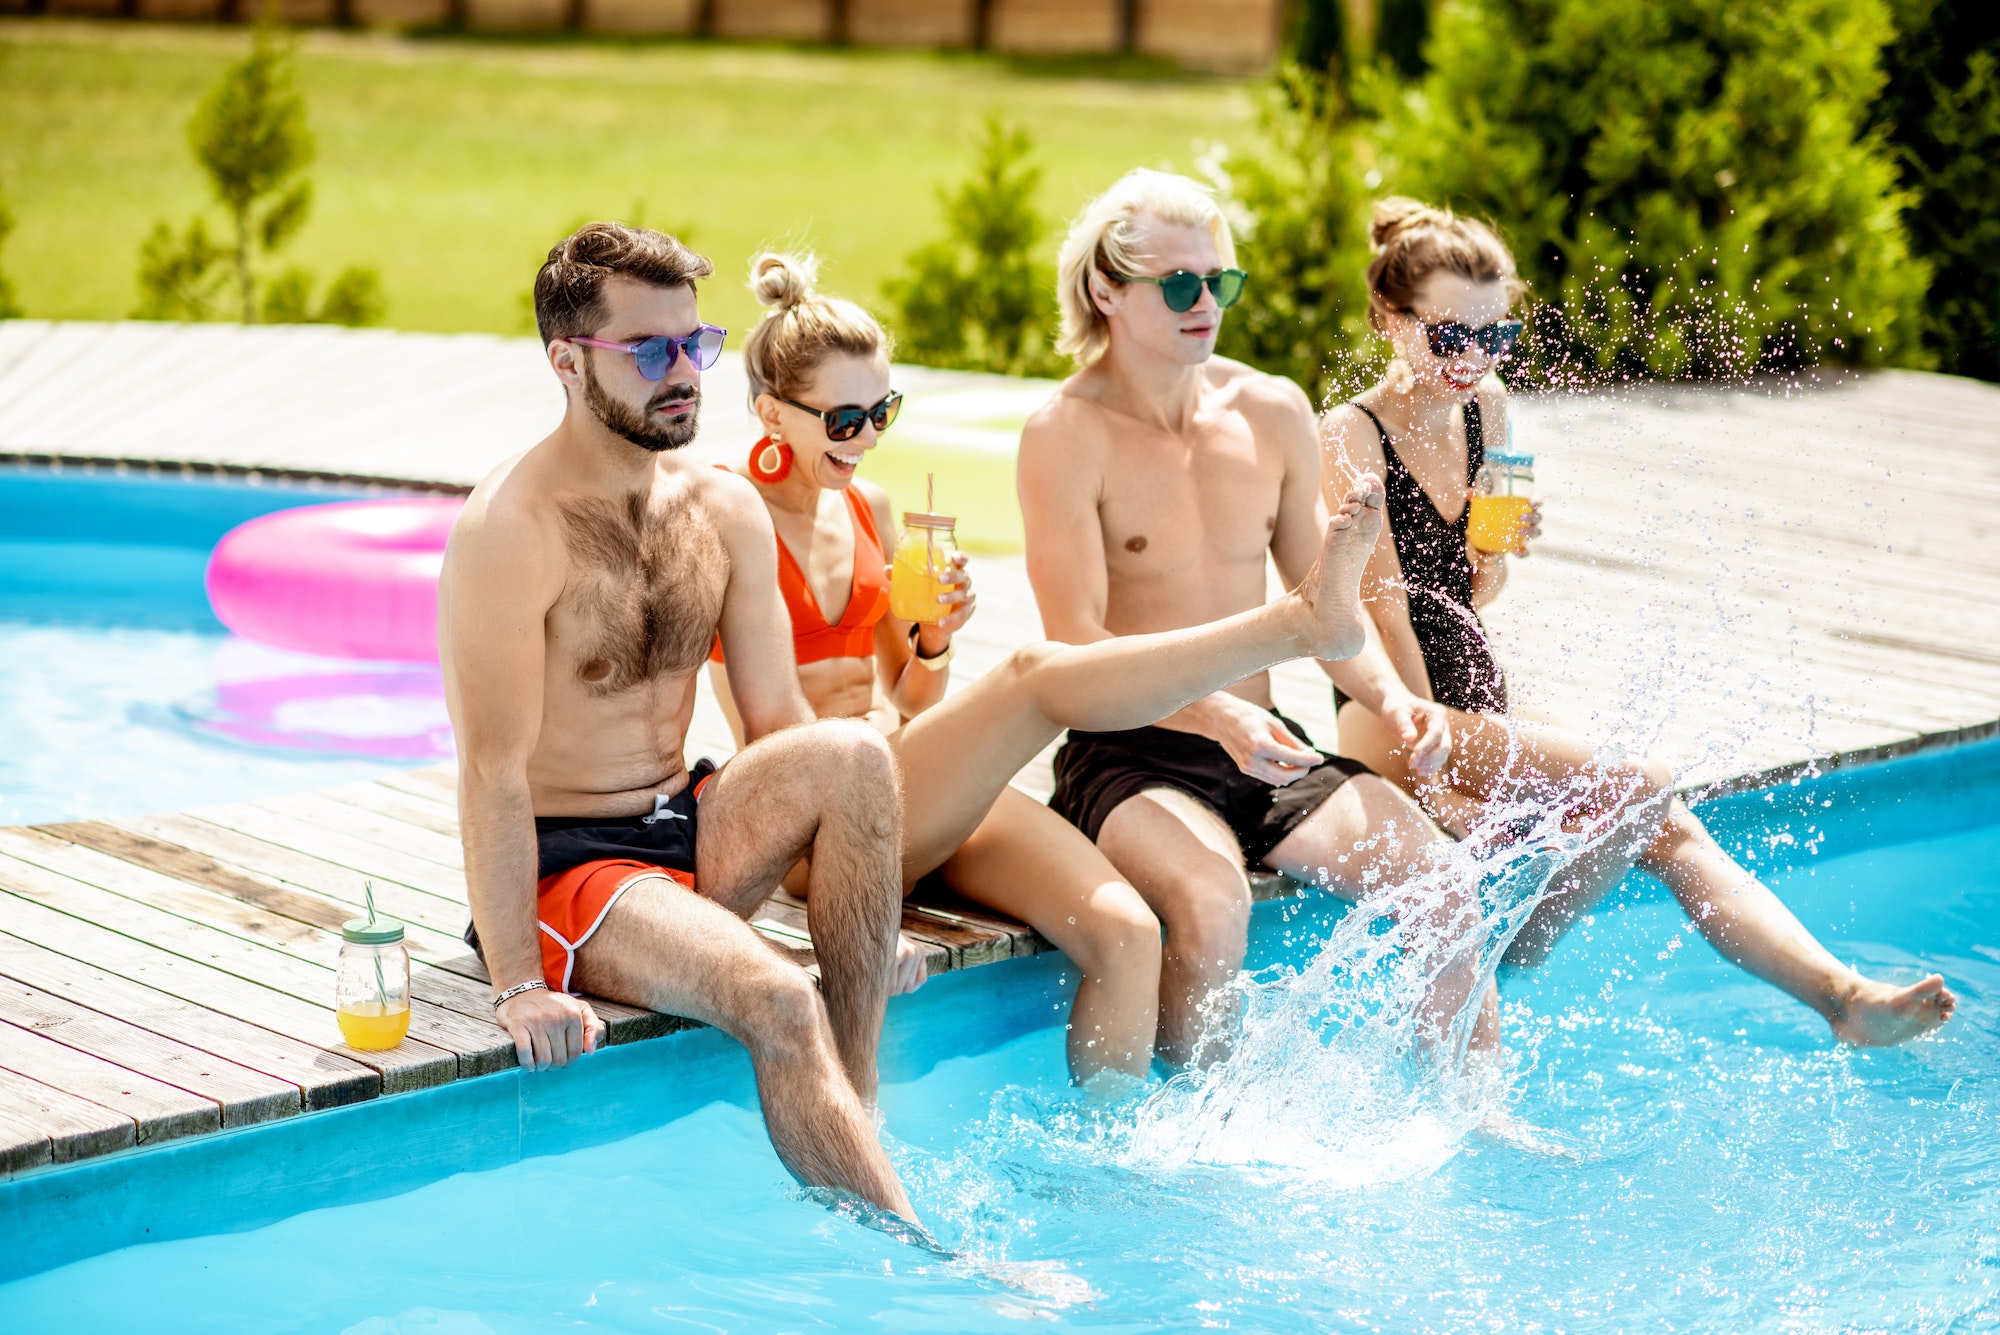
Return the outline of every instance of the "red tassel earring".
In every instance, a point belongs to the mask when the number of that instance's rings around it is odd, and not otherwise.
[[[757,482],[774,485],[788,477],[795,458],[789,445],[766,436],[753,446],[748,462],[749,473]]]

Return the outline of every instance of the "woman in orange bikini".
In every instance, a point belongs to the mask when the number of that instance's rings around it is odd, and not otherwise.
[[[1726,853],[1672,789],[1671,775],[1657,762],[1606,762],[1574,731],[1513,713],[1505,676],[1491,651],[1476,609],[1498,596],[1506,578],[1506,555],[1481,553],[1467,541],[1471,496],[1487,442],[1506,439],[1506,393],[1495,371],[1523,329],[1509,314],[1520,292],[1512,255],[1486,225],[1402,198],[1378,204],[1371,233],[1376,253],[1368,272],[1371,323],[1393,343],[1397,358],[1385,380],[1322,416],[1326,491],[1337,495],[1364,473],[1385,479],[1387,519],[1364,581],[1365,597],[1390,657],[1409,689],[1448,708],[1455,746],[1441,773],[1420,775],[1383,723],[1354,701],[1337,702],[1342,751],[1412,791],[1447,828],[1465,830],[1488,800],[1526,790],[1546,794],[1587,790],[1581,806],[1612,816],[1623,803],[1640,841],[1638,864],[1666,884],[1698,930],[1724,957],[1822,1013],[1841,1040],[1864,1045],[1896,1043],[1934,1028],[1952,1015],[1957,1000],[1937,974],[1901,987],[1866,978],[1827,951],[1768,888]],[[1539,909],[1508,954],[1513,963],[1538,964],[1567,927],[1623,875],[1626,849],[1599,868],[1573,869],[1573,889]],[[1540,529],[1535,513],[1512,549],[1521,555]]]
[[[1250,658],[1299,655],[1297,633],[1285,644],[1265,626],[1269,610],[1318,605],[1313,624],[1345,627],[1347,613],[1316,597],[1311,576],[1295,599],[1189,631],[1109,640],[1085,646],[1036,645],[945,699],[952,636],[976,605],[961,557],[943,595],[950,616],[914,627],[889,613],[883,537],[894,532],[888,496],[854,474],[901,402],[890,386],[889,342],[879,323],[853,303],[814,294],[812,261],[766,254],[753,267],[758,300],[775,309],[748,338],[743,355],[764,437],[751,448],[741,472],[758,487],[776,527],[784,598],[792,616],[801,685],[819,717],[866,717],[888,734],[905,778],[905,889],[935,869],[958,894],[1028,922],[1065,952],[1082,974],[1069,1025],[1068,1060],[1078,1081],[1112,1070],[1143,1079],[1155,1049],[1162,945],[1159,923],[1145,903],[1077,829],[1008,781],[1066,726],[1102,730],[1144,725],[1243,675]],[[1360,573],[1359,538],[1342,543],[1340,533],[1373,528],[1377,485],[1370,480],[1334,516],[1322,565],[1339,601]],[[1430,1004],[1447,1024],[1476,978],[1475,951],[1454,949],[1466,964]],[[1339,658],[1360,648],[1343,630],[1326,632]],[[725,676],[712,667],[711,678],[735,727]]]

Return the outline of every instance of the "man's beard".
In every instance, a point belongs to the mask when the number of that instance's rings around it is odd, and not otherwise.
[[[584,394],[586,403],[605,427],[634,444],[652,452],[663,452],[684,447],[694,440],[698,427],[699,388],[690,384],[677,384],[668,387],[639,410],[610,397],[603,389],[587,362],[583,368]],[[685,417],[667,422],[656,422],[653,415],[655,409],[666,403],[688,401],[693,408]]]

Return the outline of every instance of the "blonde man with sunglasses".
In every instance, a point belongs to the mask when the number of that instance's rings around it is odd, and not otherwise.
[[[1179,629],[1265,605],[1267,560],[1294,587],[1310,567],[1327,520],[1313,408],[1295,384],[1213,355],[1220,322],[1245,285],[1226,220],[1211,196],[1191,180],[1142,168],[1087,205],[1062,248],[1059,277],[1063,350],[1079,367],[1023,431],[1018,474],[1030,576],[1049,638],[1079,644]],[[1163,921],[1161,1054],[1182,1065],[1215,1059],[1227,1045],[1207,1002],[1234,977],[1245,956],[1251,899],[1246,864],[1322,881],[1348,896],[1410,880],[1444,838],[1410,796],[1355,762],[1319,751],[1273,708],[1268,675],[1258,672],[1150,727],[1104,733],[1073,731],[1057,759],[1054,807],[1086,833]],[[1443,710],[1405,689],[1373,636],[1361,657],[1345,665],[1339,684],[1389,723],[1419,765],[1438,766],[1450,747]],[[1491,987],[1475,1043],[1497,1040]]]

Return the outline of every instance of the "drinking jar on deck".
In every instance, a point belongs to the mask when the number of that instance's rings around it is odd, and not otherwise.
[[[407,1034],[410,1023],[411,968],[403,924],[390,919],[357,919],[344,923],[336,982],[337,1019],[344,1038],[349,1047],[365,1050],[382,1050],[396,1047]]]

